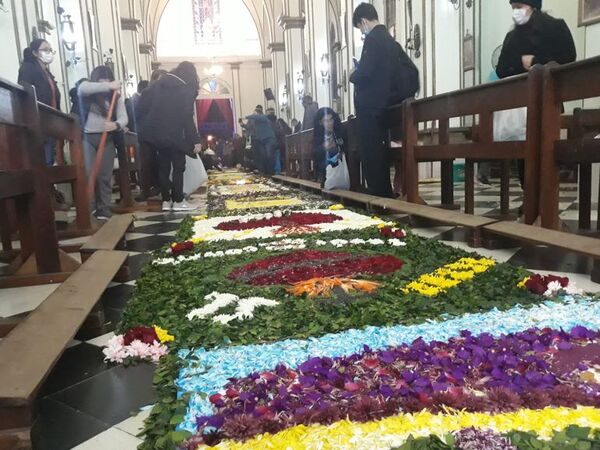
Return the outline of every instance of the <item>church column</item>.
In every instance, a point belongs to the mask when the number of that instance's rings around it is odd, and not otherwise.
[[[234,112],[238,118],[244,117],[243,114],[241,82],[240,81],[240,70],[241,62],[235,62],[230,64],[231,72],[232,76],[231,83],[233,91],[232,93],[234,104]],[[240,135],[242,131],[237,124],[236,122],[236,130]]]
[[[286,78],[286,63],[285,44],[282,42],[273,42],[268,45],[268,48],[271,52],[271,58],[272,64],[274,96],[276,97],[279,113],[280,116],[285,118],[289,121],[291,119],[290,98],[288,81]]]
[[[264,90],[271,89],[275,98],[275,103],[267,101],[267,106],[273,106],[277,111],[278,107],[278,103],[277,98],[275,95],[272,67],[273,65],[271,59],[260,60],[260,65],[262,70],[263,86]]]
[[[307,36],[306,40],[309,47],[310,63],[312,76],[311,77],[311,85],[307,93],[311,93],[314,99],[321,106],[331,106],[330,88],[328,79],[330,67],[329,42],[329,9],[327,1],[308,2],[307,17],[308,17]]]
[[[140,18],[136,17],[136,12],[132,0],[121,0],[120,5],[121,16],[120,21],[122,33],[122,46],[125,65],[124,72],[126,76],[125,82],[126,84],[126,91],[129,96],[136,92],[138,83],[143,77],[140,68],[139,32],[143,25]]]
[[[299,9],[294,11],[288,11],[288,14],[293,13],[297,15],[283,15],[278,18],[279,25],[284,29],[285,58],[286,76],[288,79],[290,110],[291,117],[295,117],[301,120],[303,113],[303,108],[301,102],[303,96],[306,92],[306,83],[309,75],[304,64],[305,54],[305,45],[303,32],[306,22],[305,17],[301,16]]]

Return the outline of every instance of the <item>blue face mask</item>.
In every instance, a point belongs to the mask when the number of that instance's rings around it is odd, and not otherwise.
[[[365,30],[361,30],[362,32],[363,37],[365,37],[366,38],[369,34],[371,31],[371,30],[366,29],[366,32]]]

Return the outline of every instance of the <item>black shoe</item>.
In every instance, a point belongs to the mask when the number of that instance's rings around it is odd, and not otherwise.
[[[484,185],[491,186],[491,184],[488,177],[486,176],[480,176],[482,177],[477,177],[477,181],[481,184]]]

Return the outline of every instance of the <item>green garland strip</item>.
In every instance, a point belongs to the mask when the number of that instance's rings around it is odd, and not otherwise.
[[[593,430],[576,426],[571,426],[563,431],[555,433],[551,440],[542,439],[534,433],[518,432],[513,432],[501,435],[509,440],[516,449],[521,450],[596,450],[600,449],[600,430]],[[432,436],[425,438],[411,438],[404,444],[394,450],[465,450],[456,445],[456,440],[454,435],[449,435],[441,439],[436,436]],[[480,450],[487,450],[489,447],[485,447]]]
[[[409,235],[406,240],[407,247],[353,247],[343,250],[362,254],[392,254],[406,262],[401,271],[384,277],[370,277],[382,281],[382,287],[372,294],[352,294],[349,303],[295,297],[286,292],[286,286],[248,286],[227,278],[227,274],[236,267],[276,253],[264,250],[251,254],[220,258],[210,258],[186,262],[176,266],[147,266],[125,313],[121,330],[151,323],[159,325],[175,336],[177,348],[212,347],[224,345],[242,345],[291,339],[300,339],[369,326],[384,326],[417,324],[427,320],[459,316],[468,313],[486,311],[495,308],[505,310],[520,304],[524,306],[538,304],[541,298],[517,287],[517,282],[527,274],[524,270],[507,264],[499,264],[470,282],[463,283],[434,298],[415,293],[406,294],[402,290],[407,283],[446,264],[470,255],[465,252],[440,243]],[[235,321],[226,326],[215,322],[210,318],[190,321],[185,317],[191,310],[205,305],[204,296],[214,292],[235,294],[243,298],[255,296],[280,301],[280,306],[260,309],[252,320]],[[349,233],[346,237],[376,238],[380,235],[377,229]],[[344,233],[327,233],[306,239],[328,239],[343,238]],[[318,250],[341,250],[326,245]],[[231,311],[225,308],[219,313],[228,314],[233,312],[233,305]],[[204,252],[215,245],[200,246]]]

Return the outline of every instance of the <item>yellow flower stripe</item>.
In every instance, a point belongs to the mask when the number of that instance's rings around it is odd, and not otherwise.
[[[520,288],[524,288],[526,287],[526,283],[529,281],[530,277],[526,277],[519,283],[518,283],[517,287]]]
[[[319,425],[304,426],[300,425],[282,431],[276,434],[265,434],[245,442],[223,441],[215,447],[200,446],[199,449],[213,448],[231,450],[263,450],[267,449],[282,450],[317,450],[350,449],[380,450],[393,448],[402,445],[409,436],[420,437],[435,435],[442,437],[450,433],[471,427],[482,429],[492,429],[499,433],[506,433],[512,431],[534,432],[542,438],[551,438],[555,432],[561,431],[572,425],[596,429],[600,428],[600,409],[589,407],[582,407],[577,409],[563,408],[547,408],[543,410],[520,410],[516,412],[492,415],[482,413],[452,412],[437,415],[427,412],[400,415],[369,423],[355,423],[345,420],[327,426]]]
[[[160,343],[164,343],[171,342],[175,340],[175,337],[171,335],[165,330],[155,325],[154,324],[154,329],[158,338],[159,338]]]
[[[237,210],[259,208],[277,207],[290,206],[295,206],[300,205],[304,203],[301,199],[293,197],[288,198],[276,199],[255,200],[251,201],[246,201],[226,200],[225,205],[228,210]]]
[[[404,289],[405,293],[415,292],[430,297],[434,297],[464,282],[473,279],[476,274],[484,273],[496,264],[495,260],[487,259],[461,258],[460,260],[442,267],[430,274],[423,274],[419,279],[408,284]]]

